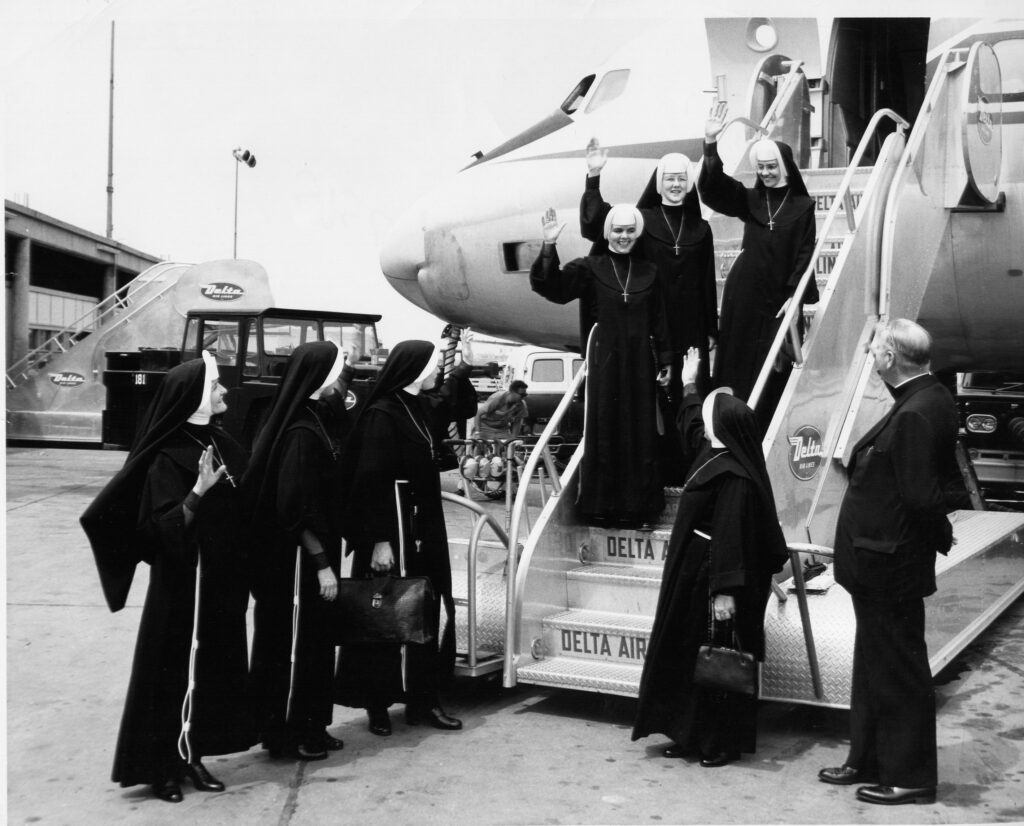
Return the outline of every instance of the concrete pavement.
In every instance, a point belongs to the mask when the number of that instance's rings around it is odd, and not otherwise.
[[[758,753],[723,769],[706,770],[689,761],[662,759],[663,738],[629,742],[634,700],[524,686],[506,691],[496,680],[459,680],[445,703],[467,726],[460,734],[406,726],[398,708],[393,709],[394,736],[380,739],[368,733],[362,713],[337,707],[332,733],[345,739],[345,749],[318,763],[271,760],[260,750],[206,760],[209,769],[229,786],[223,794],[198,793],[186,784],[184,803],[172,805],[151,798],[147,787],[121,789],[108,779],[147,574],[145,566],[139,568],[127,608],[112,615],[105,606],[87,543],[77,523],[80,512],[125,459],[122,452],[13,448],[7,450],[7,816],[11,824],[329,824],[864,823],[976,823],[1024,821],[1024,602],[1018,601],[997,624],[970,646],[938,679],[940,795],[935,805],[885,808],[855,802],[853,788],[830,787],[815,780],[819,767],[840,764],[846,753],[846,713],[763,703]]]

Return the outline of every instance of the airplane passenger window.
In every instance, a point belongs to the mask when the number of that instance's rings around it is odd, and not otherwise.
[[[1024,101],[1024,39],[1014,38],[996,42],[993,47],[1000,64],[1003,98],[1003,103],[1010,102]]]
[[[561,105],[561,110],[567,114],[572,114],[578,109],[589,90],[596,76],[594,75],[588,75],[581,80]]]
[[[587,114],[593,112],[622,95],[626,87],[630,74],[630,69],[610,71],[603,77],[586,109]]]

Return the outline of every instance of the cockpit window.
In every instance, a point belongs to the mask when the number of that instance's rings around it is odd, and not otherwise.
[[[1000,40],[994,44],[994,50],[999,61],[1003,96],[1003,102],[1018,101],[1024,101],[1024,39],[1019,38]]]
[[[588,75],[580,81],[561,105],[561,110],[567,114],[573,114],[579,107],[586,96],[596,76],[594,75]]]
[[[621,96],[626,87],[630,73],[629,69],[610,71],[603,77],[586,109],[588,114]]]

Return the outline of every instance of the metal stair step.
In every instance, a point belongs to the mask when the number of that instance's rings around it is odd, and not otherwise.
[[[671,523],[660,525],[651,531],[644,531],[624,529],[618,530],[592,527],[588,529],[583,541],[586,546],[585,559],[594,563],[612,562],[620,564],[653,565],[662,568],[671,532]]]
[[[548,617],[543,620],[545,652],[560,657],[583,659],[622,664],[642,664],[645,657],[654,616],[645,614],[629,614],[581,609],[572,609]]]
[[[524,683],[592,691],[633,697],[637,696],[642,669],[642,665],[613,663],[571,658],[552,657],[528,664],[520,664],[517,670],[517,680]]]
[[[641,635],[649,637],[654,617],[638,615],[580,609],[572,609],[548,617],[543,620],[543,625],[559,629],[595,631],[601,633]]]
[[[586,565],[566,571],[566,578],[570,581],[582,581],[605,584],[618,584],[630,586],[649,586],[653,588],[660,587],[662,576],[662,567],[650,565],[630,565],[610,563],[599,563]]]

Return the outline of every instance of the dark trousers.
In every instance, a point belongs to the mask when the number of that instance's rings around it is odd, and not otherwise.
[[[868,772],[877,767],[879,780],[884,785],[903,787],[934,787],[937,783],[937,761],[935,697],[924,634],[924,600],[919,598],[892,603],[873,602],[852,597],[857,623],[854,652],[850,721],[851,747],[846,764]]]

